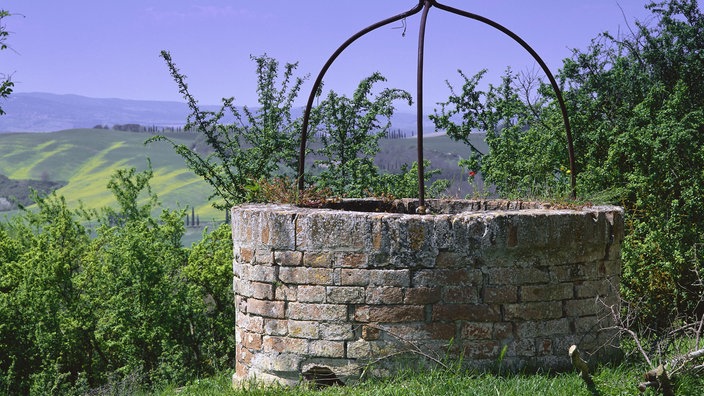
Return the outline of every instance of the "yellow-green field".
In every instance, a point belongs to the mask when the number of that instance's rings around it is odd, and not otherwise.
[[[77,207],[82,202],[86,208],[97,208],[113,204],[114,200],[107,186],[110,177],[117,168],[134,167],[139,170],[146,169],[150,160],[155,174],[150,184],[166,208],[193,207],[203,222],[215,219],[224,220],[224,214],[212,207],[208,200],[212,190],[209,185],[186,168],[183,161],[167,143],[159,142],[143,145],[149,134],[93,129],[77,129],[50,133],[24,133],[0,134],[0,173],[14,179],[27,179],[63,181],[68,183],[56,193],[64,196],[72,207]],[[187,134],[173,140],[185,143],[192,141]]]

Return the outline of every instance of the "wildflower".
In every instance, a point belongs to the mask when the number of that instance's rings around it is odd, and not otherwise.
[[[470,178],[474,178],[476,174],[476,172],[474,171],[469,171],[469,176]]]

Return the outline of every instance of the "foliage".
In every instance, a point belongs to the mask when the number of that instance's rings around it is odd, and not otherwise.
[[[375,194],[380,196],[406,198],[419,198],[418,173],[418,163],[414,161],[409,168],[407,164],[402,165],[401,170],[398,174],[389,173],[380,175],[376,188]],[[426,183],[425,190],[426,197],[430,198],[439,197],[449,189],[450,181],[446,179],[437,179],[431,182],[432,178],[440,174],[440,169],[430,169],[431,164],[429,160],[424,160],[424,183],[432,182],[429,186]]]
[[[205,135],[207,144],[214,151],[206,156],[202,156],[187,146],[176,142],[164,136],[158,136],[148,141],[164,140],[170,142],[192,171],[207,181],[215,190],[211,198],[216,197],[222,201],[213,204],[220,209],[227,209],[235,204],[251,200],[248,190],[260,178],[268,178],[282,167],[294,168],[297,161],[296,149],[298,145],[300,130],[292,119],[291,110],[304,78],[293,78],[297,64],[285,64],[282,79],[277,83],[279,72],[279,62],[265,55],[252,58],[257,65],[257,87],[259,107],[255,110],[244,106],[240,111],[234,104],[234,98],[225,98],[218,112],[201,111],[195,98],[190,94],[184,76],[178,71],[168,51],[162,51],[161,55],[165,59],[172,75],[191,110],[186,130],[194,129]],[[228,113],[232,120],[228,122]]]
[[[319,123],[319,133],[322,146],[316,153],[324,159],[314,161],[315,165],[323,170],[315,179],[316,184],[323,188],[329,188],[333,193],[341,196],[358,197],[365,195],[367,191],[373,190],[375,182],[379,179],[379,170],[374,164],[374,157],[379,151],[379,139],[385,136],[391,126],[390,118],[394,110],[393,101],[404,100],[410,105],[412,101],[411,96],[408,92],[396,89],[385,89],[371,99],[375,83],[386,81],[384,77],[377,72],[360,82],[351,99],[331,91],[316,109],[312,118]],[[385,123],[379,124],[379,117],[386,117]]]
[[[460,71],[460,75],[464,81],[461,92],[457,93],[449,82],[450,94],[447,102],[440,103],[441,107],[430,117],[437,129],[445,130],[452,139],[466,143],[471,148],[467,159],[460,160],[459,165],[474,174],[481,172],[486,182],[495,185],[499,194],[507,197],[566,196],[569,186],[567,169],[568,161],[565,148],[565,137],[560,135],[562,119],[550,114],[551,107],[542,99],[532,104],[528,96],[533,84],[530,76],[519,75],[507,69],[499,86],[490,85],[485,93],[476,88],[486,71],[481,71],[470,78]],[[470,134],[478,130],[485,131],[489,152],[484,154],[471,143]]]
[[[134,377],[140,383],[183,382],[196,375],[210,373],[231,361],[232,342],[223,327],[234,320],[233,308],[227,302],[232,293],[227,269],[231,263],[231,247],[226,230],[219,230],[194,248],[193,254],[181,247],[181,238],[184,232],[183,211],[162,210],[158,219],[151,216],[151,212],[159,207],[157,197],[150,192],[151,169],[140,173],[131,169],[117,171],[108,183],[117,200],[117,207],[98,211],[68,210],[65,199],[54,194],[45,198],[37,197],[37,212],[26,212],[0,227],[0,348],[0,394],[79,394],[108,383],[121,383]],[[85,228],[85,221],[96,225],[94,229]]]
[[[12,93],[14,85],[9,76],[4,74],[0,73],[0,99],[6,98]],[[3,23],[3,19],[12,15],[8,11],[0,9],[0,50],[4,50],[8,48],[6,41],[7,37],[9,34]],[[0,115],[5,114],[4,110],[0,106]]]

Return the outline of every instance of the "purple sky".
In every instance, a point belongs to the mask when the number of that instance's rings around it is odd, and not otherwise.
[[[202,104],[217,104],[222,97],[235,96],[237,105],[256,104],[254,63],[248,57],[266,53],[282,62],[299,62],[299,73],[312,75],[299,99],[302,105],[307,97],[313,79],[333,51],[352,34],[373,23],[412,8],[416,0],[115,0],[4,0],[1,7],[19,15],[5,19],[12,51],[0,52],[0,71],[13,74],[16,92],[72,93],[91,97],[180,101],[181,97],[159,53],[163,49],[169,50],[181,71],[186,74],[192,92]],[[532,46],[555,74],[573,48],[585,49],[597,33],[627,31],[635,19],[648,21],[651,15],[644,7],[648,0],[443,0],[444,4],[488,17],[514,31]],[[515,71],[538,70],[537,65],[522,48],[500,32],[477,22],[433,8],[429,16],[426,43],[426,104],[430,105],[447,97],[446,79],[458,82],[457,68],[471,75],[483,68],[490,69],[485,81],[497,83],[504,69],[510,65]],[[420,14],[408,19],[405,38],[399,23],[379,29],[358,41],[337,60],[326,77],[326,88],[350,95],[359,80],[378,70],[389,79],[389,86],[407,89],[415,95],[416,49]]]

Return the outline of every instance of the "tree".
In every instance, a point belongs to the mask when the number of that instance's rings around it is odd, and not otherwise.
[[[0,72],[0,98],[4,99],[8,97],[12,93],[14,85],[9,76]],[[7,37],[9,34],[3,22],[4,18],[11,16],[11,15],[8,11],[0,9],[0,50],[4,50],[8,48],[6,41]],[[6,114],[0,105],[0,115]]]
[[[189,93],[185,78],[176,67],[168,51],[162,51],[161,55],[165,59],[172,75],[191,110],[185,130],[194,129],[205,135],[206,141],[212,152],[204,158],[184,144],[179,144],[163,136],[154,137],[148,141],[164,140],[170,142],[192,171],[206,180],[214,189],[213,197],[221,199],[213,205],[221,209],[228,209],[233,205],[252,199],[252,190],[256,188],[258,180],[269,177],[278,170],[295,169],[298,159],[296,150],[300,137],[300,129],[292,117],[291,110],[304,79],[293,77],[298,64],[285,64],[282,77],[279,81],[279,62],[266,56],[252,57],[256,64],[258,101],[259,106],[254,110],[245,106],[239,109],[234,105],[234,98],[225,98],[218,112],[201,111],[195,98]]]
[[[393,101],[404,100],[410,105],[412,101],[411,95],[406,91],[394,89],[384,89],[372,99],[371,96],[375,83],[386,81],[381,74],[375,73],[360,82],[351,99],[331,92],[315,110],[314,118],[319,127],[318,133],[322,144],[317,152],[323,159],[315,161],[315,165],[323,170],[315,179],[318,186],[330,189],[333,193],[345,196],[363,196],[374,189],[379,177],[379,170],[374,164],[374,157],[379,151],[379,139],[385,136],[391,125],[390,120],[394,110]],[[379,117],[385,117],[385,121],[380,122]]]

